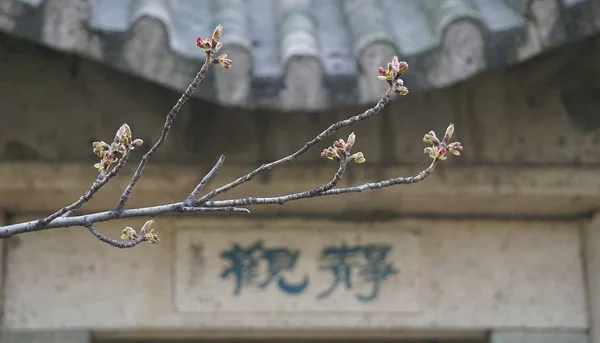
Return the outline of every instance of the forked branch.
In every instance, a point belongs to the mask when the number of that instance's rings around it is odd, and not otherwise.
[[[446,159],[449,152],[458,156],[463,149],[459,142],[451,142],[454,132],[454,126],[450,123],[441,141],[432,130],[424,136],[423,141],[431,145],[423,151],[433,160],[428,167],[415,176],[399,177],[346,188],[335,188],[351,163],[364,163],[366,159],[362,152],[352,152],[357,136],[352,132],[346,141],[338,139],[329,147],[321,152],[321,157],[337,162],[338,168],[329,182],[307,191],[273,197],[249,197],[221,200],[212,199],[252,180],[255,176],[279,166],[293,162],[316,145],[341,129],[370,118],[381,112],[395,94],[404,95],[409,93],[400,76],[408,70],[408,64],[394,56],[387,68],[379,67],[377,77],[388,84],[388,88],[376,105],[364,112],[333,124],[292,154],[261,166],[227,184],[200,195],[225,162],[225,156],[221,156],[213,167],[201,180],[186,198],[180,202],[136,209],[126,209],[126,205],[151,158],[166,140],[174,121],[183,106],[191,97],[208,72],[212,64],[218,64],[227,69],[231,68],[233,62],[224,54],[213,58],[223,45],[220,41],[222,27],[218,24],[211,38],[197,38],[196,45],[205,51],[206,60],[190,84],[168,114],[158,140],[144,155],[119,199],[115,209],[108,211],[76,216],[76,212],[84,205],[105,185],[123,169],[135,147],[141,146],[143,142],[139,139],[133,139],[130,127],[124,123],[118,130],[112,143],[98,142],[93,143],[93,150],[101,160],[95,166],[100,173],[90,188],[75,202],[42,219],[0,227],[0,238],[5,238],[24,233],[64,227],[81,226],[85,227],[97,238],[103,242],[119,248],[131,248],[143,242],[157,243],[161,240],[151,227],[155,220],[148,220],[139,231],[127,226],[122,232],[121,240],[112,239],[99,232],[94,225],[95,223],[127,218],[142,217],[156,218],[161,215],[172,213],[191,213],[224,212],[249,213],[248,209],[241,206],[258,205],[283,204],[292,201],[321,196],[326,196],[360,192],[403,184],[412,184],[423,180],[432,173],[439,162]]]

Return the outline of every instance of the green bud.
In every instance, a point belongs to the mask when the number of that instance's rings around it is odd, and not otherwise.
[[[445,134],[445,139],[446,141],[450,140],[453,136],[454,132],[454,126],[455,125],[451,124],[447,127]]]
[[[358,152],[350,156],[350,160],[355,163],[360,164],[366,162],[366,160],[362,152]]]

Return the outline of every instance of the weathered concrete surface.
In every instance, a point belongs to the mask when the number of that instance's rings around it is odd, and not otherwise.
[[[119,340],[124,341],[149,339],[171,341],[179,339],[213,340],[217,341],[226,339],[230,341],[254,339],[259,340],[297,340],[301,339],[320,342],[351,340],[363,340],[369,342],[376,340],[405,340],[409,342],[428,342],[436,340],[465,343],[487,343],[487,334],[485,330],[429,329],[406,330],[390,328],[375,330],[340,329],[336,330],[310,330],[282,328],[277,330],[257,330],[253,329],[219,330],[204,329],[200,330],[145,330],[141,331],[129,330],[107,330],[95,331],[93,336],[99,340]]]
[[[5,268],[5,246],[6,242],[4,240],[0,240],[0,294],[4,294],[3,291],[4,282]],[[0,225],[4,225],[8,223],[5,213],[0,213]],[[0,311],[0,320],[3,320],[3,313],[4,312]],[[3,299],[4,298],[0,299],[0,303],[2,303]]]
[[[90,333],[85,330],[62,330],[58,331],[26,331],[22,332],[0,331],[0,343],[90,343],[92,342]]]
[[[589,343],[588,336],[585,332],[571,332],[551,331],[533,332],[505,331],[507,332],[500,331],[492,332],[490,336],[490,343]]]
[[[262,214],[278,214],[358,217],[424,214],[446,215],[575,216],[589,213],[600,208],[600,181],[598,169],[549,167],[544,168],[480,167],[454,164],[450,161],[444,161],[427,180],[412,185],[399,185],[382,189],[338,196],[319,197],[292,202],[283,205],[249,206],[250,216]],[[78,199],[90,186],[97,175],[91,163],[82,164],[0,163],[0,208],[14,212],[31,211],[50,213]],[[129,201],[129,207],[151,206],[182,201],[197,184],[211,165],[174,167],[150,163]],[[261,181],[259,177],[217,198],[224,199],[253,196],[258,197],[277,196],[312,189],[329,181],[335,171],[335,165],[323,160],[321,165],[292,164],[270,171],[268,181]],[[352,165],[351,172],[340,183],[339,187],[353,186],[394,177],[415,175],[426,166],[422,165],[387,168],[382,172],[368,164]],[[125,170],[94,196],[93,200],[84,207],[84,211],[103,211],[113,208],[130,178],[135,164]],[[238,166],[226,164],[206,188],[209,190],[232,181],[254,169],[257,165]],[[246,214],[233,214],[245,218]]]
[[[588,301],[588,308],[590,327],[590,343],[596,343],[600,342],[600,214],[596,213],[590,222],[586,225],[582,226],[582,238],[586,272],[586,285]]]
[[[399,229],[393,225],[332,225],[297,226],[279,225],[275,222],[253,230],[242,226],[234,227],[215,224],[199,228],[194,226],[177,230],[175,241],[176,256],[174,304],[178,312],[240,313],[275,312],[283,315],[306,312],[321,313],[385,313],[394,314],[422,312],[421,285],[422,264],[419,232]],[[255,274],[246,274],[245,270],[237,268],[235,257],[247,257],[245,264],[256,262]],[[250,278],[247,283],[243,281],[237,286],[237,271]],[[273,278],[269,277],[271,271],[275,271]],[[336,274],[341,282],[336,284]],[[373,279],[381,280],[374,284]]]
[[[396,99],[383,114],[345,130],[318,145],[303,161],[316,160],[320,149],[354,130],[358,137],[356,148],[364,151],[368,161],[387,164],[424,163],[422,136],[432,128],[441,134],[449,123],[455,123],[457,139],[461,140],[466,150],[458,161],[491,165],[535,165],[542,168],[551,165],[598,166],[600,157],[596,152],[600,146],[600,123],[595,115],[600,107],[596,93],[600,68],[600,39],[592,39],[561,48],[517,66],[482,74],[454,86],[430,92],[410,94]],[[81,161],[93,159],[90,142],[97,139],[110,140],[122,122],[129,122],[135,135],[151,143],[157,138],[165,116],[179,95],[90,62],[71,58],[6,37],[1,37],[0,72],[4,81],[0,86],[0,101],[3,105],[0,132],[0,158],[7,160]],[[239,163],[269,160],[298,149],[336,120],[360,113],[363,107],[317,114],[261,112],[244,109],[226,109],[201,101],[191,101],[177,120],[172,132],[155,161],[175,161],[195,164],[213,162],[221,152],[227,154],[229,163]]]
[[[311,220],[225,220],[205,219],[178,221],[160,219],[154,224],[161,236],[160,245],[145,245],[129,250],[119,250],[97,241],[83,228],[61,229],[17,236],[8,240],[6,285],[4,303],[4,326],[9,329],[50,328],[70,327],[115,329],[120,328],[154,329],[179,328],[195,329],[244,328],[321,328],[340,329],[350,327],[358,329],[409,328],[445,329],[528,328],[543,328],[583,330],[588,327],[579,227],[577,222],[489,221],[392,221],[376,223],[334,222]],[[354,227],[408,230],[417,236],[420,251],[420,311],[411,313],[336,313],[301,311],[286,314],[275,312],[257,312],[250,315],[246,312],[178,312],[174,305],[176,282],[174,271],[177,260],[175,246],[177,230],[188,229],[206,230],[243,228],[246,236],[263,228],[276,228],[284,232],[300,232],[318,228],[352,230]],[[116,238],[124,225],[140,226],[143,220],[102,223],[98,228]],[[229,296],[231,288],[222,287],[223,296]]]

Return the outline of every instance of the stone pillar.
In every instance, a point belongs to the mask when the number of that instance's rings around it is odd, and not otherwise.
[[[521,331],[497,331],[491,333],[490,343],[589,343],[588,336],[585,332],[546,331],[537,331],[533,332]]]
[[[0,333],[0,343],[92,343],[91,336],[89,331],[71,330],[67,330],[63,331],[4,331]]]
[[[6,269],[5,266],[5,253],[6,239],[0,239],[0,326],[4,321],[3,315],[4,301],[5,296],[3,287],[4,285]],[[9,224],[7,217],[4,213],[0,213],[0,226]],[[0,342],[1,343],[1,339]]]
[[[588,303],[590,343],[596,343],[600,342],[600,213],[596,213],[590,222],[583,226],[581,236],[583,248],[584,263],[586,271],[587,291]]]

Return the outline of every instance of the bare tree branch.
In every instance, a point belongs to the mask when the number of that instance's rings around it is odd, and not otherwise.
[[[167,116],[166,120],[159,139],[154,145],[142,158],[136,170],[133,175],[131,180],[122,194],[114,211],[122,212],[132,193],[133,189],[140,178],[148,162],[152,156],[160,147],[165,141],[172,126],[173,122],[179,113],[184,104],[189,100],[206,75],[212,62],[210,50],[206,54],[206,59],[200,70],[177,102],[172,108]]]
[[[317,188],[312,190],[281,196],[261,198],[255,197],[248,197],[236,199],[215,201],[210,201],[203,204],[203,206],[212,207],[258,205],[278,204],[280,205],[292,201],[320,196],[337,195],[348,193],[357,193],[369,190],[373,190],[403,184],[412,184],[423,180],[432,173],[439,161],[434,160],[429,167],[422,171],[417,176],[404,177],[400,177],[376,182],[372,182],[357,186],[344,188],[333,189],[331,188],[321,191]]]
[[[187,206],[193,206],[196,199],[198,195],[203,189],[210,180],[215,176],[217,172],[222,166],[225,160],[224,155],[221,155],[217,162],[209,172],[203,177],[201,181],[190,194],[184,202]]]
[[[93,224],[89,223],[85,225],[92,234],[101,241],[118,248],[122,249],[135,247],[144,241],[145,237],[141,235],[132,240],[126,241],[121,241],[110,238],[106,236],[101,233],[95,228]]]
[[[275,167],[291,163],[315,145],[322,141],[327,137],[339,130],[345,127],[370,118],[380,112],[390,100],[394,92],[390,86],[383,96],[373,108],[369,109],[361,114],[357,115],[345,120],[340,121],[332,125],[324,131],[307,143],[300,149],[291,155],[270,163],[261,165],[260,167],[230,183],[216,189],[210,192],[198,200],[197,203],[203,203],[222,193],[224,193],[238,186],[251,180],[256,176]]]
[[[56,228],[63,228],[77,226],[85,226],[90,223],[104,222],[113,220],[140,217],[157,217],[161,215],[173,213],[205,213],[226,212],[249,213],[249,209],[234,207],[186,207],[182,202],[170,204],[126,210],[120,213],[113,210],[85,215],[69,217],[61,217],[57,218],[45,226],[40,228],[36,225],[38,220],[31,221],[0,227],[0,238],[7,238],[19,234]]]
[[[345,194],[373,190],[400,184],[412,184],[423,180],[431,174],[439,160],[435,159],[430,166],[415,176],[405,177],[400,177],[382,181],[364,184],[359,186],[335,189],[333,188],[341,179],[345,170],[346,166],[340,166],[337,172],[331,181],[324,185],[308,191],[281,196],[265,198],[249,197],[236,199],[206,202],[203,207],[186,207],[183,202],[157,206],[125,210],[120,213],[109,211],[74,217],[63,217],[57,218],[42,228],[36,227],[37,221],[32,221],[0,227],[0,238],[7,238],[19,234],[56,228],[79,226],[88,227],[91,223],[104,222],[119,219],[139,217],[157,217],[161,215],[172,213],[232,212],[250,213],[249,209],[237,207],[248,205],[262,205],[277,204],[281,205],[287,202],[320,196]]]
[[[222,46],[220,39],[222,28],[219,24],[210,38],[198,37],[196,44],[206,52],[206,59],[200,70],[168,114],[159,139],[143,157],[127,186],[124,190],[114,210],[77,216],[72,216],[125,166],[132,150],[144,143],[139,139],[133,139],[131,130],[127,124],[123,124],[115,136],[114,142],[110,145],[103,142],[94,142],[94,151],[102,160],[94,166],[99,170],[100,174],[90,188],[74,203],[43,219],[0,227],[0,238],[5,238],[24,233],[64,227],[81,226],[86,227],[98,240],[119,248],[131,248],[144,242],[159,243],[159,237],[150,227],[155,220],[148,220],[138,232],[129,226],[122,231],[121,241],[107,237],[95,228],[94,223],[103,222],[119,219],[141,217],[157,217],[161,215],[173,213],[193,213],[224,212],[249,213],[249,210],[239,206],[252,205],[282,204],[292,201],[320,196],[345,194],[373,190],[400,184],[412,184],[423,180],[432,173],[438,162],[447,158],[447,152],[458,156],[463,149],[459,142],[449,142],[455,130],[452,124],[447,128],[442,140],[438,139],[433,131],[426,134],[422,140],[432,146],[425,148],[425,152],[433,160],[430,166],[415,176],[402,177],[345,188],[335,188],[343,177],[350,162],[361,163],[366,161],[362,152],[352,153],[356,137],[352,132],[346,141],[339,139],[321,153],[321,157],[338,162],[338,169],[329,182],[313,189],[302,192],[274,197],[249,197],[215,201],[211,199],[253,179],[256,175],[294,161],[324,139],[343,128],[373,117],[387,105],[394,94],[406,95],[408,91],[400,77],[408,69],[408,63],[399,61],[396,55],[386,68],[380,67],[378,78],[388,83],[388,89],[374,107],[364,112],[333,124],[291,155],[261,166],[245,175],[227,184],[213,190],[198,199],[199,195],[224,164],[225,157],[221,155],[217,162],[192,191],[183,202],[133,209],[125,209],[126,204],[150,159],[166,140],[174,121],[184,104],[189,100],[200,83],[205,77],[211,64],[218,64],[229,69],[233,63],[225,54],[212,58]]]
[[[38,221],[37,227],[42,227],[46,225],[56,218],[63,216],[68,216],[76,211],[93,197],[94,194],[98,191],[114,177],[119,173],[126,164],[130,155],[126,154],[111,171],[105,174],[100,174],[96,180],[84,195],[83,195],[74,203],[65,207],[51,215]]]

